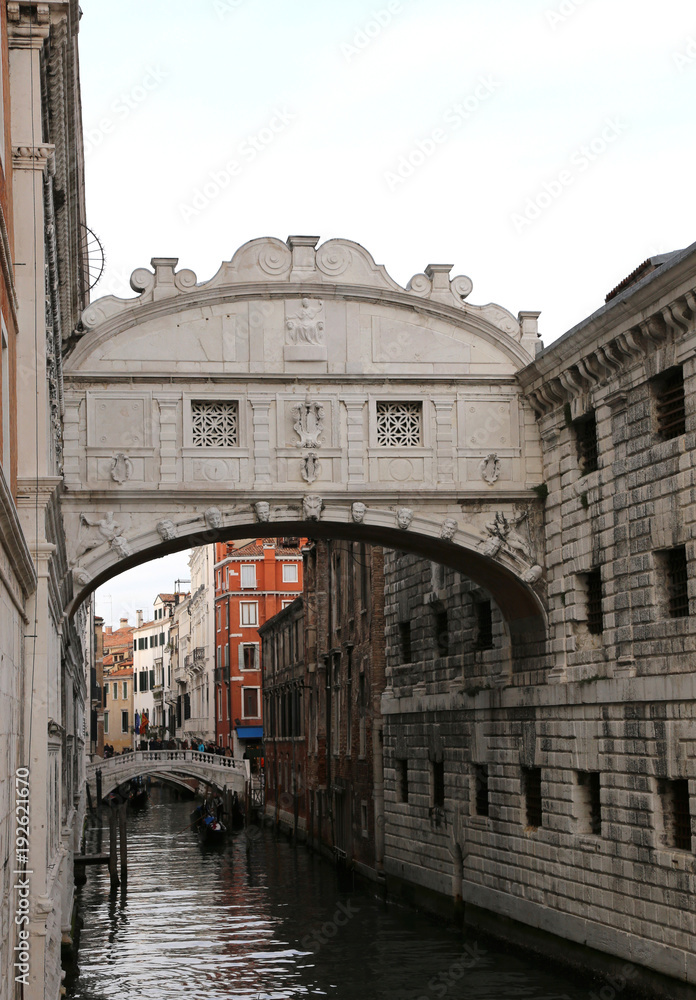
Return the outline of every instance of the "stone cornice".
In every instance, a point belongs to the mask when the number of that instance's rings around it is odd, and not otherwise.
[[[0,543],[9,557],[14,572],[20,585],[25,598],[35,591],[37,583],[37,577],[34,565],[19,519],[16,507],[0,466]],[[12,594],[13,590],[9,581],[4,581]]]
[[[696,244],[677,255],[674,263],[660,269],[610,302],[555,342],[534,361],[519,373],[519,383],[537,414],[544,415],[610,381],[664,345],[677,343],[694,331],[696,318]]]
[[[8,0],[6,5],[7,15],[8,44],[10,49],[40,49],[50,30],[50,21],[51,15],[49,2],[41,2],[27,3],[16,0]]]
[[[50,165],[52,156],[54,155],[55,148],[53,144],[44,143],[36,146],[28,145],[17,145],[12,147],[12,152],[13,168],[16,170],[36,170],[43,172],[47,170]]]

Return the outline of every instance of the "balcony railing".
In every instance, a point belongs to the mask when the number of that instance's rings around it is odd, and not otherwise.
[[[193,657],[195,662],[200,662],[204,661],[205,657],[205,647],[195,647],[193,653]]]

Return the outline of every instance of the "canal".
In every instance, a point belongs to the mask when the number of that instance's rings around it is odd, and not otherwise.
[[[368,889],[343,885],[332,867],[306,850],[258,828],[230,839],[223,849],[203,850],[189,824],[192,801],[176,801],[173,793],[156,788],[146,809],[129,814],[129,882],[111,894],[106,868],[92,868],[79,892],[82,920],[78,965],[67,981],[68,996],[76,1000],[125,1000],[129,998],[211,1000],[281,1000],[299,997],[329,997],[341,1000],[509,1000],[587,1000],[602,984],[557,970],[535,957],[506,953],[504,947],[458,933],[420,914],[375,898]],[[98,830],[89,831],[87,851],[98,849]]]

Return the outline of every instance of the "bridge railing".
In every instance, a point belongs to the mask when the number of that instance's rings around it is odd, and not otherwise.
[[[86,765],[87,776],[91,777],[99,768],[105,774],[142,765],[144,770],[148,770],[148,765],[180,763],[197,764],[207,768],[238,770],[246,776],[248,771],[248,761],[194,750],[181,750],[164,749],[160,750],[142,750],[103,759],[99,757]]]

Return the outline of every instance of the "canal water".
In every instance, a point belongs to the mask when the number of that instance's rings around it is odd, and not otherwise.
[[[111,894],[106,868],[88,868],[87,882],[79,891],[82,920],[78,964],[66,984],[72,1000],[125,1000],[139,996],[151,1000],[288,1000],[299,997],[328,997],[340,1000],[460,1000],[586,1000],[603,985],[558,971],[533,955],[508,954],[503,946],[457,933],[423,915],[375,898],[368,889],[343,885],[332,866],[267,830],[234,836],[222,849],[203,849],[188,825],[193,802],[175,800],[173,793],[156,788],[146,809],[129,814],[129,882]],[[88,853],[99,848],[97,830],[88,832]]]

